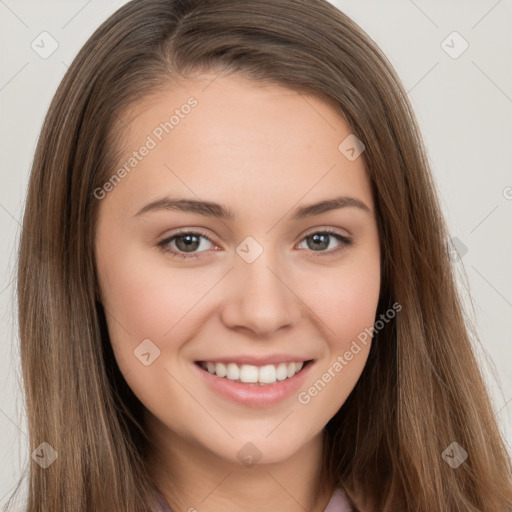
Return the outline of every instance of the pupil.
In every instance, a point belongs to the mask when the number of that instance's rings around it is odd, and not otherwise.
[[[181,235],[183,236],[179,236],[176,240],[176,244],[179,249],[182,250],[193,249],[191,250],[197,249],[198,245],[199,247],[199,242],[197,241],[198,237],[195,235]],[[184,244],[181,248],[180,246],[180,240],[183,240]]]
[[[310,237],[311,238],[316,242],[320,241],[321,249],[324,249],[328,247],[328,242],[326,242],[329,236],[328,234],[315,234]],[[323,243],[321,242],[320,238],[324,239]],[[318,244],[314,247],[319,248]]]

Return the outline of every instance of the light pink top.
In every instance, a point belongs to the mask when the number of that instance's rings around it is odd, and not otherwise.
[[[324,512],[352,512],[352,509],[344,493],[341,489],[336,489],[332,496],[330,501],[326,507]],[[167,503],[161,495],[157,495],[157,499],[161,507],[154,512],[173,512]]]
[[[347,499],[344,493],[341,489],[336,489],[324,512],[352,512],[352,508]]]

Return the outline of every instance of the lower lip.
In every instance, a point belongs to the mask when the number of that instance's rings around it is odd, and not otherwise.
[[[243,405],[256,407],[273,405],[287,398],[295,392],[302,384],[309,373],[314,361],[308,361],[299,372],[292,377],[284,380],[262,386],[257,383],[249,383],[245,384],[232,381],[226,378],[222,378],[210,373],[202,368],[198,363],[192,364],[197,370],[210,388],[219,394]]]

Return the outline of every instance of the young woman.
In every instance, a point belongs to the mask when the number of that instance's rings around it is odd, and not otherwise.
[[[19,254],[19,326],[32,455],[27,511],[264,511],[504,511],[512,508],[511,466],[473,352],[446,247],[447,234],[416,122],[405,92],[385,56],[358,26],[325,0],[135,0],[122,7],[100,26],[77,55],[58,89],[43,126],[31,174]]]

